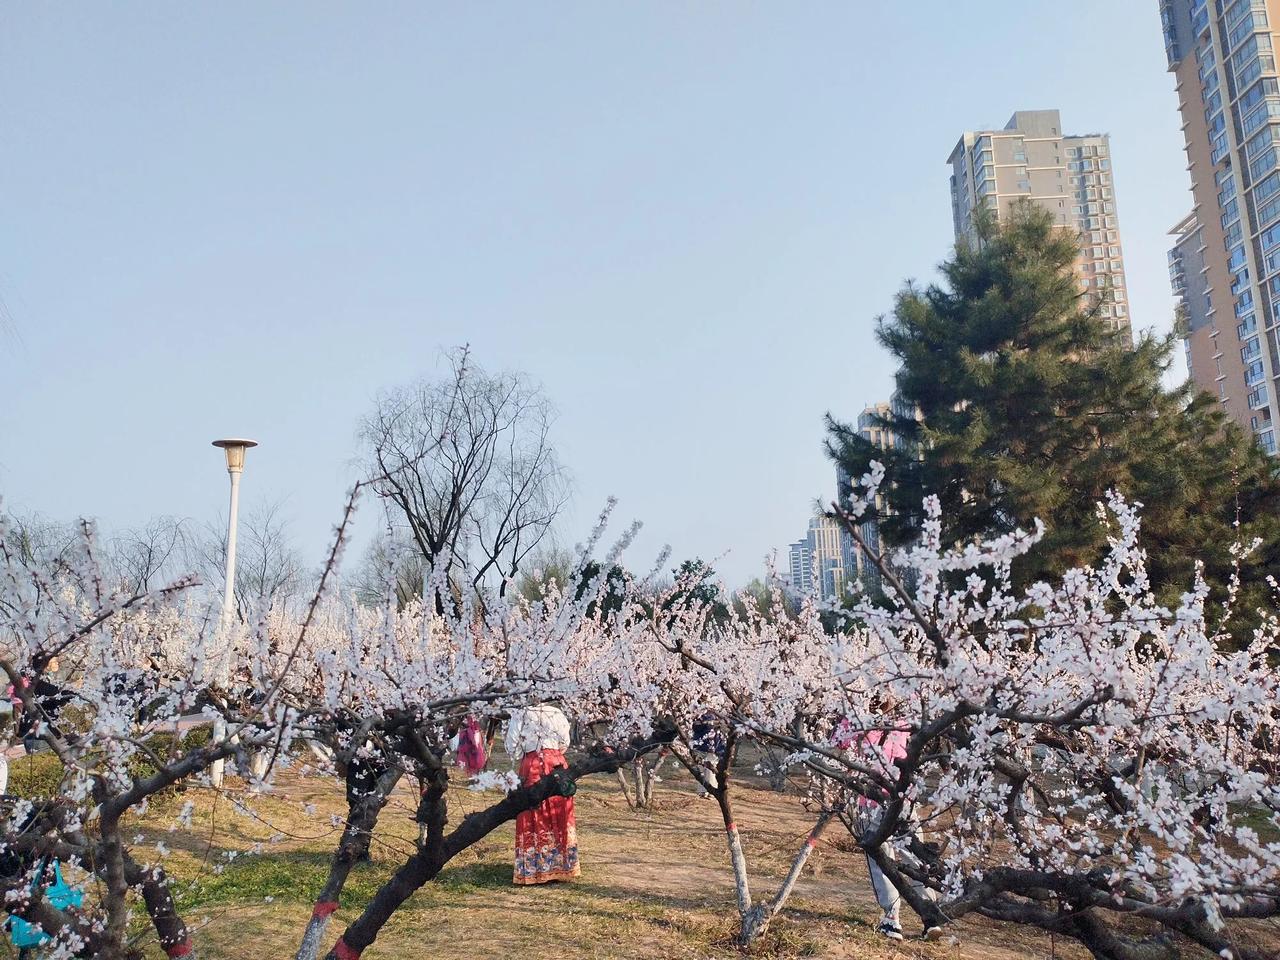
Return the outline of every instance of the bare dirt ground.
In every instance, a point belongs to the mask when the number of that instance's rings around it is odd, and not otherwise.
[[[512,825],[508,825],[462,855],[397,914],[365,958],[425,958],[563,960],[582,958],[728,958],[742,955],[729,942],[735,928],[734,896],[721,824],[715,804],[697,796],[689,779],[664,767],[669,778],[655,792],[658,808],[650,813],[630,810],[612,778],[598,777],[582,781],[576,804],[583,873],[579,882],[532,888],[511,885]],[[325,875],[343,811],[341,788],[331,779],[285,774],[270,797],[216,796],[196,790],[153,809],[137,829],[144,843],[163,842],[171,852],[164,863],[176,881],[183,914],[199,928],[195,939],[201,960],[292,957]],[[832,832],[816,851],[788,907],[752,955],[778,958],[984,960],[1087,957],[1080,948],[1037,931],[1003,926],[977,919],[954,924],[952,940],[890,944],[873,932],[878,915],[862,856],[851,852],[848,836]],[[736,802],[758,900],[772,893],[812,823],[796,797],[744,786]],[[371,862],[355,869],[329,932],[332,941],[412,848],[414,797],[406,786],[382,816]],[[498,798],[469,791],[459,782],[450,799],[451,821]],[[184,801],[195,801],[194,830],[169,830]],[[903,908],[907,937],[919,933],[919,921]],[[147,958],[164,956],[154,942],[147,945]]]

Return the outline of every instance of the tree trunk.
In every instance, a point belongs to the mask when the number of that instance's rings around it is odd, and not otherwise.
[[[103,960],[114,960],[125,955],[124,951],[129,913],[127,897],[129,887],[125,866],[125,849],[120,833],[119,816],[113,812],[103,814],[99,819],[101,840],[99,850],[103,865],[101,874],[105,880],[107,921],[104,930],[104,947]]]
[[[628,806],[634,809],[637,807],[637,802],[633,800],[627,780],[622,768],[619,768],[616,774],[620,789]]]
[[[772,899],[754,906],[741,916],[740,933],[737,941],[739,946],[748,947],[766,932],[771,922],[781,910],[790,896],[811,854],[834,815],[828,812],[822,814],[793,859],[789,872]]]
[[[658,772],[665,760],[666,754],[664,750],[658,756],[651,766],[644,757],[638,758],[638,762],[642,764],[645,771],[644,786],[644,796],[643,807],[649,810],[652,806],[654,789],[658,780]]]
[[[146,909],[157,935],[159,944],[168,957],[195,960],[196,955],[190,939],[189,929],[177,911],[169,888],[168,877],[159,865],[143,868],[126,853],[124,857],[126,876],[131,885],[140,886]]]
[[[735,892],[739,914],[745,926],[752,911],[752,902],[746,861],[726,784],[722,778],[713,793],[720,810],[726,833],[727,844],[734,876]]]
[[[762,744],[763,748],[761,764],[769,781],[770,789],[776,792],[784,792],[787,787],[787,770],[783,764],[782,759],[774,749],[766,744]]]
[[[425,841],[376,893],[360,917],[351,924],[326,956],[326,960],[356,960],[373,943],[385,924],[399,907],[423,884],[435,878],[446,864],[461,852],[483,839],[499,826],[536,807],[552,796],[574,796],[577,778],[594,773],[612,773],[635,756],[657,746],[658,741],[647,741],[606,756],[596,756],[565,769],[555,770],[532,785],[517,788],[489,808],[466,815],[452,832],[445,834],[446,812],[443,793],[447,785],[447,773],[438,781],[430,781],[418,813],[419,821],[425,825]]]
[[[618,768],[617,775],[621,791],[629,807],[633,809],[651,809],[653,794],[657,780],[657,772],[666,757],[661,754],[652,764],[644,756],[638,757],[631,763],[631,781],[629,782],[623,768]]]
[[[380,814],[404,771],[393,765],[378,778],[374,792],[349,801],[348,821],[332,860],[327,881],[317,899],[298,951],[294,960],[316,960],[330,917],[338,910],[340,896],[354,864],[368,853],[374,828]]]

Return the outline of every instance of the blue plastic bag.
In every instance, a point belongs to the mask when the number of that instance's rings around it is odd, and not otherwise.
[[[73,888],[65,882],[61,872],[60,862],[53,859],[54,882],[45,888],[44,895],[51,905],[59,909],[77,908],[81,906],[84,895],[83,891]],[[17,916],[11,915],[7,923],[12,944],[20,949],[39,946],[52,939],[37,926]],[[45,870],[43,865],[32,885],[33,895]]]

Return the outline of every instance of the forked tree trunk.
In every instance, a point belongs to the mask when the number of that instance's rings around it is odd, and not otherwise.
[[[436,878],[444,866],[457,855],[485,838],[495,829],[554,796],[574,796],[578,778],[594,773],[614,773],[620,765],[658,746],[657,741],[648,741],[618,751],[608,757],[594,756],[566,769],[555,770],[532,785],[518,787],[487,809],[467,814],[453,831],[446,834],[447,812],[446,796],[447,774],[426,778],[427,787],[416,817],[424,829],[424,841],[377,891],[360,917],[350,924],[326,956],[326,960],[357,960],[375,940],[385,924],[400,906],[424,884]]]
[[[650,762],[647,757],[638,757],[631,765],[631,779],[629,783],[624,768],[619,768],[617,775],[621,791],[628,805],[634,809],[650,809],[653,801],[653,793],[658,780],[657,773],[665,758],[665,753],[659,755],[655,761]]]
[[[781,910],[789,898],[811,854],[834,815],[829,813],[823,813],[793,859],[789,872],[772,899],[753,906],[741,916],[740,930],[738,940],[739,946],[748,947],[766,932],[771,922]]]
[[[793,860],[788,874],[772,898],[755,904],[752,900],[748,867],[740,833],[735,818],[730,792],[729,773],[736,753],[737,737],[731,733],[726,740],[725,749],[714,770],[701,766],[693,756],[677,755],[705,791],[715,799],[722,817],[734,880],[736,902],[739,918],[739,932],[735,943],[742,948],[748,948],[768,930],[770,924],[787,902],[813,850],[835,815],[834,811],[823,811]]]
[[[295,960],[316,960],[331,916],[337,911],[342,891],[353,867],[369,851],[373,832],[380,814],[404,772],[400,767],[392,765],[377,779],[373,792],[349,801],[347,824],[331,862],[328,878],[315,903]]]

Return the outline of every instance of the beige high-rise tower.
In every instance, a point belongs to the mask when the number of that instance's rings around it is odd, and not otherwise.
[[[1193,211],[1172,229],[1177,239],[1169,255],[1171,280],[1179,301],[1178,329],[1184,339],[1191,378],[1216,398],[1266,452],[1277,452],[1276,425],[1280,415],[1276,393],[1280,362],[1277,324],[1280,320],[1280,90],[1272,30],[1280,30],[1280,0],[1160,0],[1159,6],[1169,67],[1175,78],[1192,187]]]
[[[1017,201],[1027,199],[1045,208],[1060,225],[1080,234],[1082,246],[1077,265],[1081,288],[1100,300],[1100,313],[1118,330],[1128,333],[1131,324],[1111,166],[1109,136],[1100,133],[1064,135],[1058,110],[1016,111],[1003,130],[966,131],[947,160],[952,166],[951,191],[956,239],[975,239],[974,213],[985,205],[999,218],[1006,216]]]

